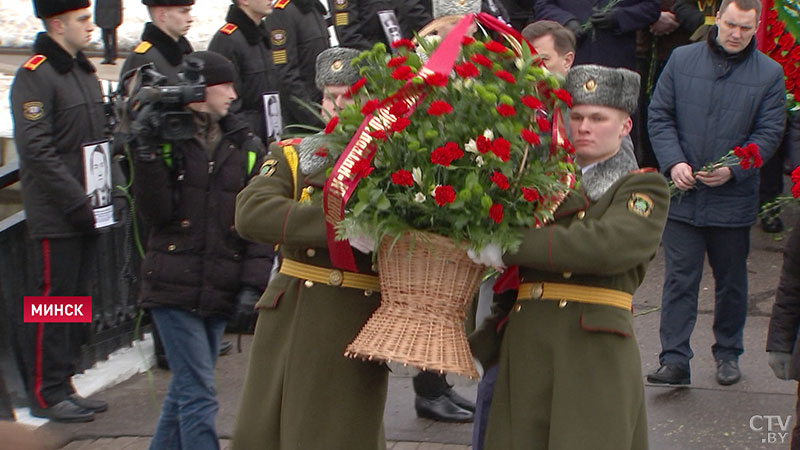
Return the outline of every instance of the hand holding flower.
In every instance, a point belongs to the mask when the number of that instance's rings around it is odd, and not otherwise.
[[[682,191],[685,191],[693,188],[696,182],[691,166],[687,163],[681,162],[674,165],[670,170],[670,175],[675,187]]]
[[[723,167],[721,168],[709,171],[698,171],[696,174],[696,179],[710,187],[715,187],[723,185],[732,178],[732,173],[730,167]]]

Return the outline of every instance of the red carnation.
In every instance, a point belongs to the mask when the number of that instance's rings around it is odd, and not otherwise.
[[[398,101],[392,105],[389,109],[390,113],[398,117],[403,115],[410,110],[408,106],[404,101]]]
[[[524,199],[529,202],[531,202],[536,201],[540,199],[540,196],[538,190],[524,187],[522,188],[521,188],[523,195]]]
[[[346,97],[350,97],[356,93],[365,85],[367,81],[366,78],[362,77],[350,86],[347,91],[345,95]]]
[[[427,111],[428,114],[434,116],[438,116],[451,113],[453,110],[452,106],[444,100],[434,100],[428,108]]]
[[[430,86],[446,86],[448,81],[448,76],[437,72],[429,74],[425,79],[425,83]]]
[[[324,130],[324,134],[329,134],[333,131],[336,126],[338,122],[338,116],[333,116],[326,125]]]
[[[791,176],[791,181],[795,184],[796,184],[800,183],[800,166],[798,166],[792,171]]]
[[[504,162],[508,161],[510,157],[510,142],[503,138],[499,137],[492,142],[492,152],[499,158]]]
[[[435,201],[439,206],[443,206],[447,204],[451,203],[455,200],[456,196],[455,191],[452,186],[448,185],[441,186],[437,186],[434,190],[433,194]]]
[[[405,39],[400,39],[395,41],[391,43],[391,47],[396,49],[402,47],[404,47],[411,51],[415,50],[415,46],[413,42],[411,40],[407,39],[403,38]]]
[[[485,56],[481,54],[475,54],[469,59],[473,62],[481,65],[489,69],[491,69],[493,64],[491,60]]]
[[[387,139],[387,135],[385,131],[383,130],[374,130],[369,132],[370,136],[377,140],[384,141]]]
[[[457,75],[463,78],[473,78],[479,76],[479,72],[476,66],[467,60],[465,63],[459,64],[455,66],[455,71]]]
[[[401,55],[402,56],[397,56],[390,59],[387,63],[387,67],[397,67],[405,63],[408,58],[407,56]]]
[[[399,117],[390,127],[391,131],[397,133],[403,131],[409,124],[410,126],[410,121],[408,118],[404,117]]]
[[[503,206],[500,204],[493,204],[489,210],[489,216],[494,222],[498,224],[502,222],[504,213],[503,212]]]
[[[476,141],[476,145],[477,149],[480,153],[484,154],[490,151],[492,147],[492,144],[491,140],[482,135],[479,135]]]
[[[375,99],[373,99],[368,101],[363,105],[361,109],[361,113],[365,116],[366,116],[373,113],[377,108],[379,104],[379,100]]]
[[[484,43],[484,47],[488,50],[495,53],[505,53],[507,50],[507,48],[499,42],[492,40],[489,41]]]
[[[324,147],[319,147],[314,153],[314,155],[325,158],[326,156],[327,158],[328,150],[328,149]]]
[[[413,186],[413,178],[411,172],[403,169],[399,169],[399,170],[391,174],[391,180],[394,184],[402,186]]]
[[[469,36],[464,36],[461,42],[462,46],[466,46],[471,44],[476,41],[475,40],[475,39]]]
[[[570,108],[573,106],[573,101],[571,96],[567,90],[558,88],[560,89],[554,89],[553,93],[557,98],[563,102]]]
[[[543,108],[544,104],[537,98],[529,95],[524,95],[526,96],[521,97],[521,102],[526,106],[530,108],[535,110]]]
[[[434,164],[438,164],[447,167],[455,160],[463,157],[464,153],[455,142],[448,142],[444,146],[436,148],[431,154],[431,160]]]
[[[546,132],[550,131],[551,127],[550,123],[546,117],[542,116],[537,116],[536,121],[539,128],[541,132]]]
[[[510,84],[515,84],[515,79],[513,75],[509,72],[504,70],[499,70],[493,73],[496,74],[494,75]]]
[[[523,140],[527,142],[532,145],[540,145],[540,139],[538,135],[534,132],[528,129],[523,129],[520,134]]]
[[[352,173],[356,175],[360,175],[364,177],[368,176],[375,168],[371,166],[369,161],[365,159],[360,159],[353,164]]]
[[[514,107],[510,105],[505,104],[501,104],[496,107],[497,112],[503,117],[507,117],[512,116],[516,114],[516,111]]]
[[[795,42],[794,36],[788,33],[781,35],[778,41],[778,45],[780,46],[783,51],[790,51]]]
[[[394,70],[391,75],[393,79],[404,81],[408,80],[414,77],[414,74],[410,66],[405,65],[401,65]]]
[[[491,176],[490,180],[502,190],[506,190],[509,188],[509,184],[508,180],[506,176],[500,172],[495,170]]]

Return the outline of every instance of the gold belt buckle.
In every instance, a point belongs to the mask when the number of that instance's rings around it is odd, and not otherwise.
[[[329,284],[333,286],[341,286],[343,282],[343,275],[342,271],[334,269],[330,271],[328,279]]]

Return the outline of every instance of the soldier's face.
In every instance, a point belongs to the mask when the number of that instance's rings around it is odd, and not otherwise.
[[[574,105],[570,112],[570,127],[571,135],[570,139],[575,149],[575,153],[578,164],[583,167],[593,163],[602,161],[614,155],[619,149],[623,137],[629,134],[632,127],[632,120],[626,112],[615,108],[604,106],[582,104]]]
[[[240,7],[247,8],[251,10],[258,15],[262,17],[266,16],[272,12],[272,0],[240,0]]]
[[[191,12],[192,6],[169,6],[167,7],[156,7],[160,9],[157,14],[160,18],[160,26],[165,32],[176,40],[182,36],[186,35],[191,27],[193,20]]]
[[[227,114],[232,103],[237,97],[236,92],[232,83],[223,83],[205,87],[206,98],[205,102],[209,111],[222,117]]]
[[[327,112],[330,116],[334,116],[338,115],[337,110],[353,103],[353,99],[349,96],[346,95],[349,89],[349,86],[339,85],[335,85],[331,86],[324,86],[322,106],[323,111]]]
[[[715,21],[718,28],[717,42],[729,53],[738,53],[748,46],[757,30],[758,20],[755,9],[745,10],[740,9],[736,3],[730,3],[721,14],[718,11]]]
[[[73,54],[80,50],[85,49],[90,43],[92,33],[95,27],[91,19],[92,18],[91,11],[87,8],[66,12],[56,17],[51,24],[51,28],[62,37],[63,44],[67,47],[66,50]]]

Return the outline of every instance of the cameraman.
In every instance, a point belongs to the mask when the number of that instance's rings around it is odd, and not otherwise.
[[[163,114],[156,102],[142,107],[132,125],[134,170],[133,192],[141,215],[150,227],[148,248],[142,267],[142,285],[139,300],[141,306],[149,309],[161,335],[173,375],[150,449],[178,448],[173,443],[178,441],[183,449],[219,449],[214,422],[217,411],[217,402],[214,384],[214,368],[223,331],[227,320],[235,310],[236,297],[255,292],[256,299],[265,286],[270,262],[270,246],[249,243],[240,238],[233,226],[235,197],[257,171],[266,149],[240,118],[227,112],[237,96],[233,86],[235,68],[228,59],[214,52],[196,52],[186,56],[187,62],[202,61],[201,75],[205,81],[205,100],[186,105],[185,110],[192,115],[194,136],[189,139],[174,142],[161,135]]]

